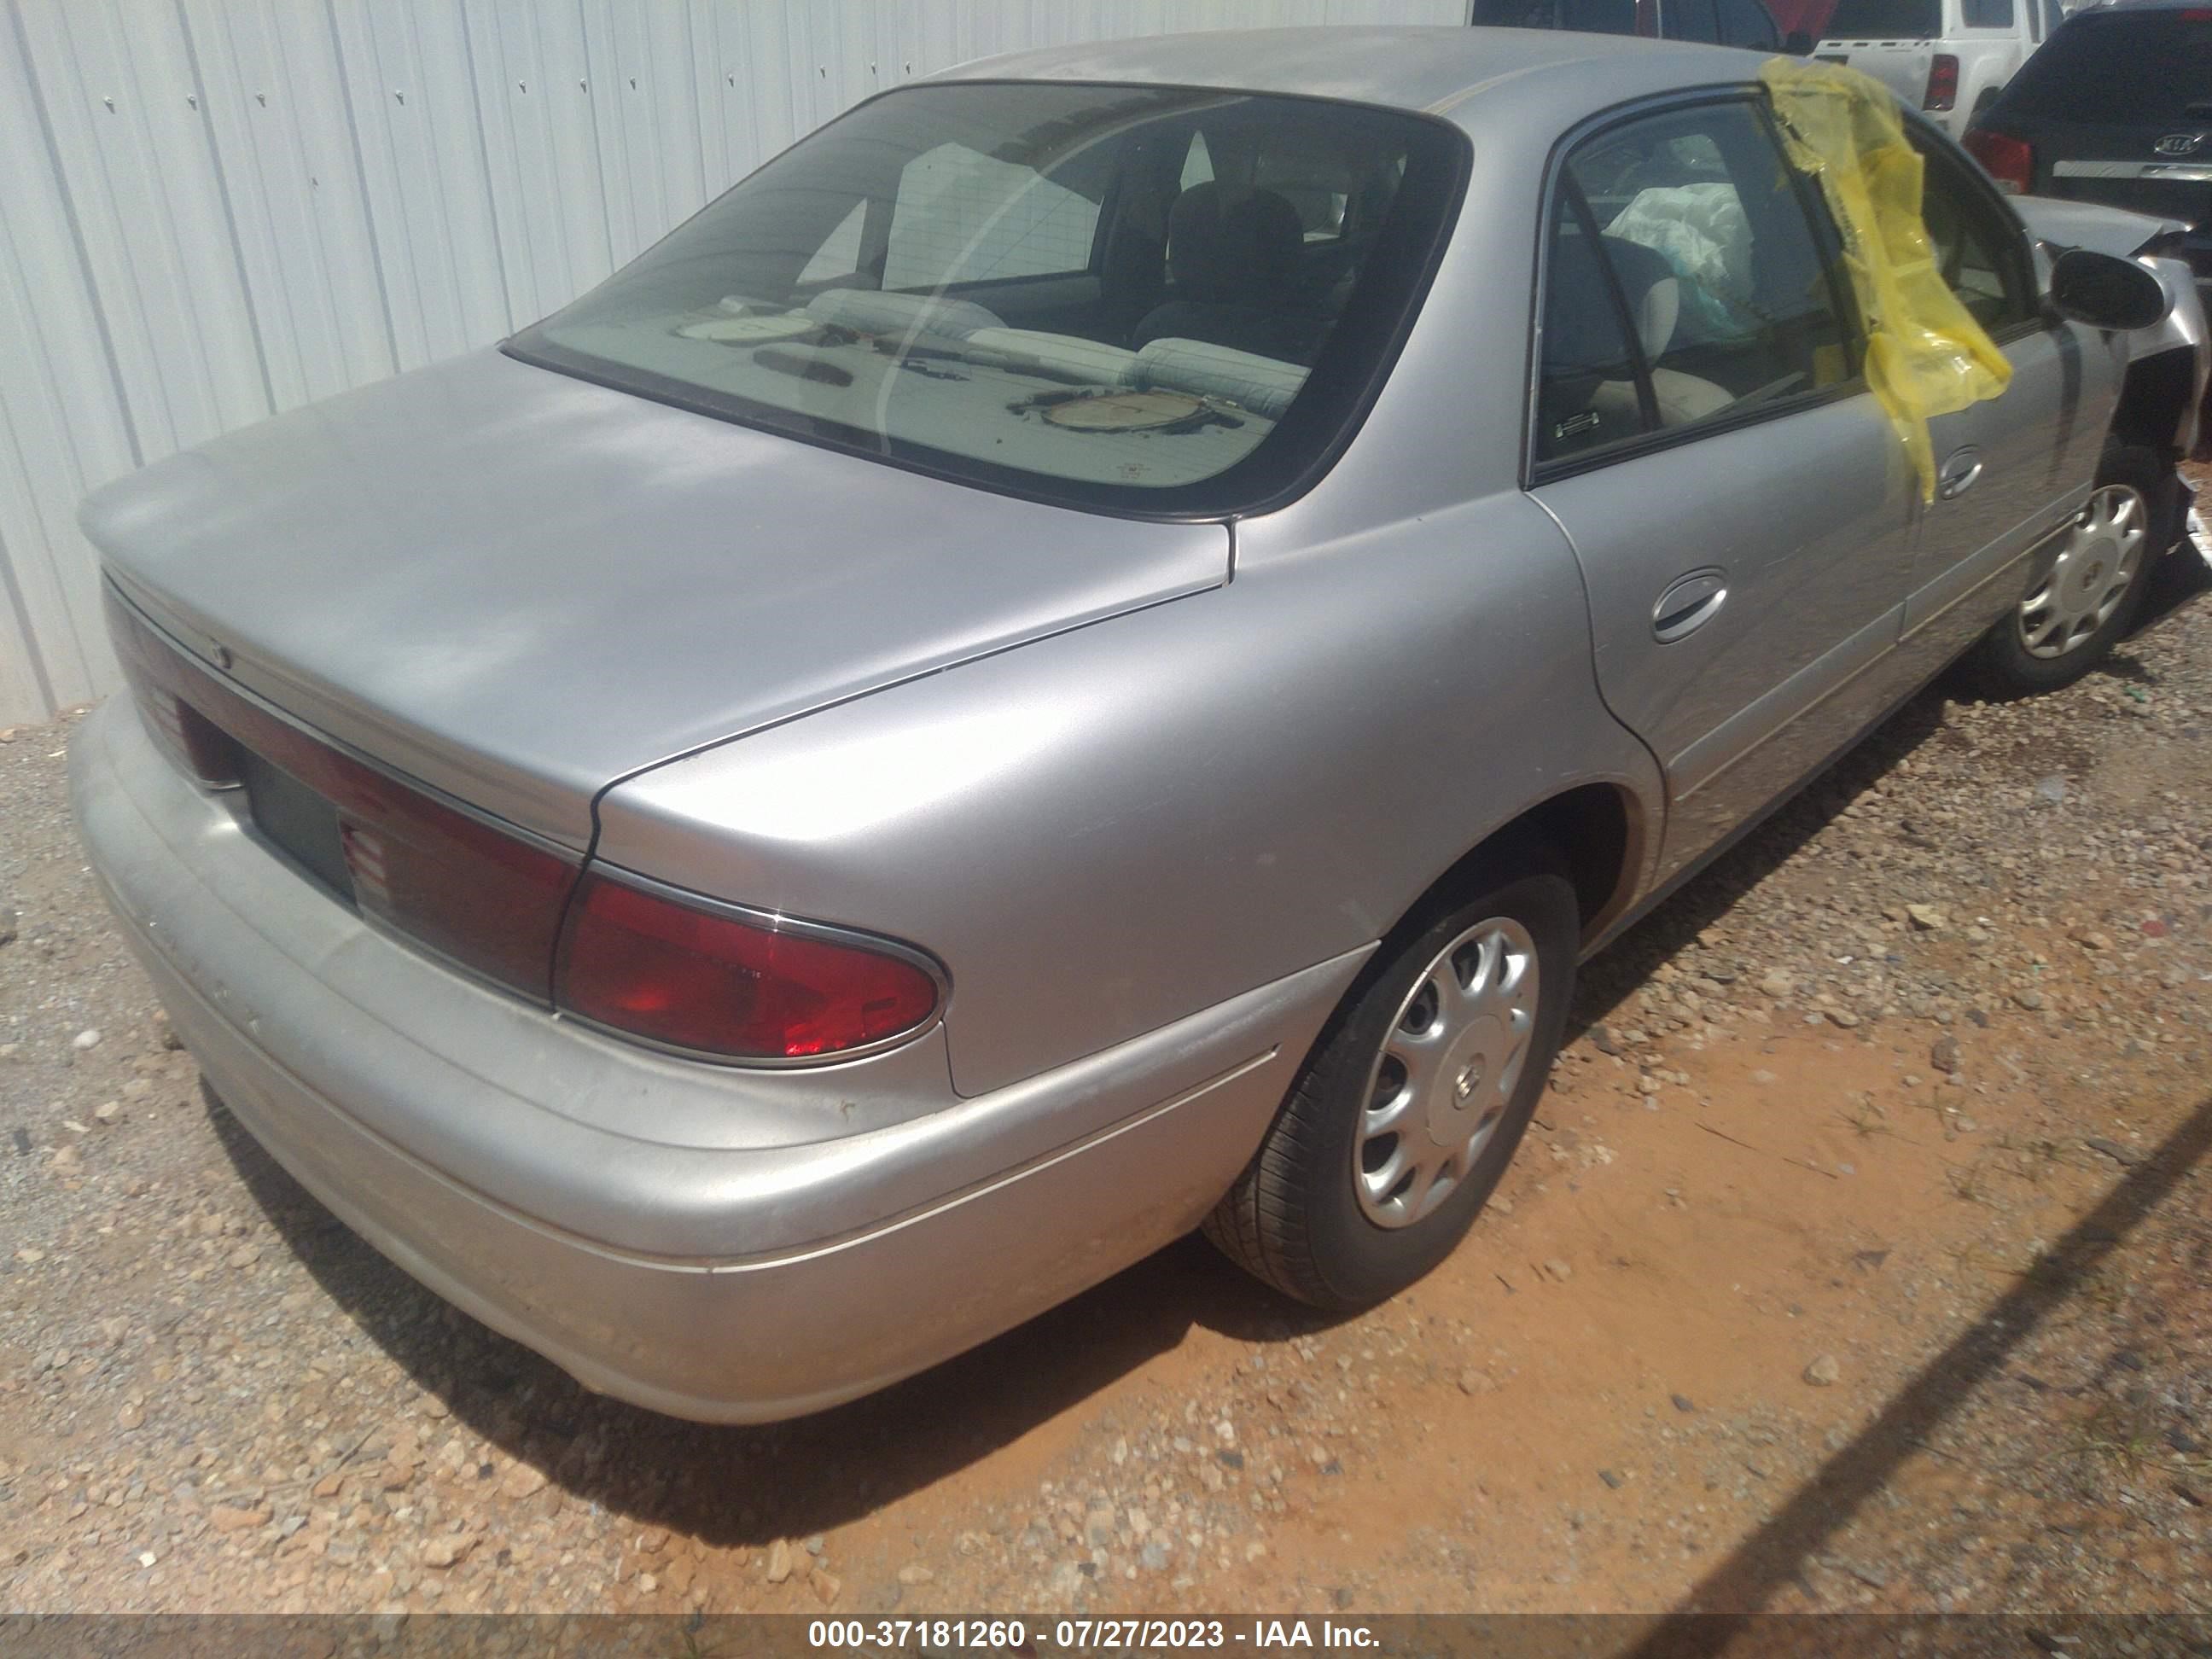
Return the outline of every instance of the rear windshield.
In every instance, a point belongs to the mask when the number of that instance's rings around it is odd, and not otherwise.
[[[2043,119],[2081,124],[2162,127],[2192,121],[2212,121],[2212,10],[2083,14],[2065,23],[2044,48],[2028,58],[2003,94],[2004,110]]]
[[[1453,130],[1420,116],[1319,100],[1146,87],[981,82],[906,88],[866,103],[775,159],[593,291],[509,343],[524,359],[744,422],[1029,494],[1150,513],[1239,511],[1305,477],[1350,428],[1401,338],[1457,201],[1466,144]]]
[[[1825,31],[1825,38],[1841,40],[1899,39],[1918,40],[1937,38],[1942,34],[1942,0],[1838,0]]]

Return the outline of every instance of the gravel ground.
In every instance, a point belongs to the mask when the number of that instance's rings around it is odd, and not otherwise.
[[[107,922],[72,840],[62,792],[68,723],[0,735],[0,1603],[11,1610],[1166,1610],[1199,1606],[1328,1610],[1798,1608],[2212,1611],[2212,613],[2177,568],[2165,611],[2103,672],[2054,698],[1993,706],[1928,693],[1586,973],[1571,1043],[1525,1152],[1465,1249],[1413,1293],[1333,1326],[1270,1300],[1193,1240],[967,1358],[866,1402],[766,1430],[706,1430],[611,1404],[437,1302],[353,1238],[210,1103]]]

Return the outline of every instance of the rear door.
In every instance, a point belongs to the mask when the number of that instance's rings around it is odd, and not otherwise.
[[[1666,770],[1672,799],[1662,865],[1678,868],[1800,778],[1880,712],[1883,665],[1893,656],[1910,571],[1911,498],[1899,444],[1857,374],[1856,337],[1832,261],[1833,233],[1817,199],[1782,161],[1762,104],[1747,96],[1683,101],[1596,128],[1571,148],[1552,187],[1532,422],[1532,493],[1573,540],[1591,607],[1598,679],[1610,708],[1647,742]]]

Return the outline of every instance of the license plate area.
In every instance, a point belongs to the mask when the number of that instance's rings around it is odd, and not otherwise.
[[[332,803],[281,769],[240,745],[238,769],[254,825],[263,838],[327,889],[350,904],[356,901],[353,884],[343,849],[339,813]]]

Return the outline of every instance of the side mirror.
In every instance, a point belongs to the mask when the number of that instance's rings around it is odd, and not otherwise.
[[[1808,31],[1799,27],[1790,32],[1784,41],[1783,50],[1785,54],[1802,58],[1810,56],[1815,46],[1814,37]]]
[[[2103,330],[2130,331],[2153,326],[2165,319],[2172,303],[2157,276],[2137,262],[2087,249],[2073,248],[2058,254],[2052,263],[2049,294],[2051,305],[2063,316]]]

